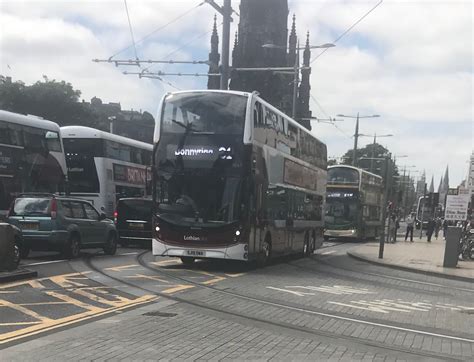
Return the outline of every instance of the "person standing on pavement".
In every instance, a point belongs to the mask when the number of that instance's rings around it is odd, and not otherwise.
[[[414,224],[415,220],[414,213],[412,213],[407,217],[406,222],[407,224],[405,237],[405,241],[407,241],[408,235],[410,235],[410,242],[413,242],[413,236]]]
[[[436,239],[438,239],[439,233],[441,226],[442,222],[441,224],[441,218],[439,217],[438,216],[435,220],[434,233]]]
[[[427,240],[429,242],[431,242],[431,238],[433,234],[435,227],[435,220],[432,218],[430,218],[427,225],[427,232],[426,230]]]
[[[444,218],[443,225],[443,236],[445,240],[446,238],[447,230],[449,225],[448,221],[445,219]]]

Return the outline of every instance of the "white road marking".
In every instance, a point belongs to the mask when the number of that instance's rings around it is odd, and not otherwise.
[[[27,264],[23,264],[23,263],[20,265],[26,266],[30,266],[41,265],[57,263],[68,261],[69,260],[63,259],[65,260],[56,260],[41,262]]]
[[[301,308],[291,306],[273,302],[263,300],[242,295],[238,295],[239,298],[247,300],[255,301],[259,303],[273,306],[285,309],[297,311],[309,314],[342,320],[357,323],[385,328],[402,331],[416,333],[424,335],[444,338],[452,340],[461,341],[470,343],[474,343],[474,339],[465,338],[449,335],[408,328],[405,328],[387,324],[381,323],[372,322],[355,318],[345,317],[329,313],[319,312]],[[221,291],[225,294],[228,294],[224,291]],[[236,296],[232,293],[228,293],[234,296]]]
[[[136,255],[139,253],[137,252],[128,252],[130,253],[126,253],[118,254],[118,256],[132,255]]]
[[[334,253],[337,251],[328,251],[320,253],[320,255],[329,255]]]
[[[376,299],[378,300],[368,301],[364,300],[352,301],[346,303],[330,301],[327,303],[358,309],[381,313],[388,313],[391,311],[409,313],[415,311],[428,312],[434,309],[442,309],[450,311],[470,310],[470,307],[441,304],[435,304],[423,302],[409,302],[399,299],[395,301],[388,299]]]
[[[365,288],[353,288],[349,286],[333,285],[335,286],[328,286],[322,285],[324,286],[284,286],[288,289],[281,288],[269,287],[266,288],[289,293],[298,296],[313,295],[317,295],[314,293],[299,291],[293,289],[302,289],[312,291],[327,293],[337,295],[367,294],[374,294],[377,292],[372,292]]]

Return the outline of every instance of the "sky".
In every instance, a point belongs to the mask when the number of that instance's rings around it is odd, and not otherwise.
[[[434,175],[436,188],[449,163],[450,187],[456,187],[467,175],[469,155],[474,151],[473,92],[473,2],[469,0],[385,0],[343,37],[335,41],[380,0],[289,0],[289,28],[292,14],[296,14],[298,35],[303,43],[307,30],[311,35],[311,45],[335,42],[336,46],[319,55],[320,49],[312,52],[311,107],[314,116],[324,119],[333,118],[338,114],[367,116],[377,114],[380,118],[360,118],[360,133],[367,135],[359,139],[360,148],[373,141],[373,135],[393,134],[393,137],[378,138],[378,142],[398,156],[397,164],[417,177],[425,169],[428,183]],[[120,102],[123,109],[145,110],[155,115],[162,94],[177,89],[204,89],[208,83],[206,77],[165,77],[165,82],[123,74],[124,71],[135,72],[142,70],[134,66],[116,66],[109,63],[94,63],[91,59],[133,59],[135,54],[124,0],[0,1],[0,74],[30,84],[42,79],[44,74],[50,79],[65,80],[82,92],[82,98],[87,101],[96,96],[107,102]],[[201,0],[127,0],[127,6],[138,59],[206,60],[215,10]],[[333,124],[312,122],[312,133],[327,144],[329,157],[339,157],[353,146],[355,119],[339,117],[340,121]],[[151,65],[148,71],[207,73],[207,66]],[[232,6],[238,12],[240,0],[232,0]],[[236,30],[238,15],[234,14],[232,33]]]

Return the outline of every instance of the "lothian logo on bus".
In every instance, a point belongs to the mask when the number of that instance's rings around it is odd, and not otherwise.
[[[189,241],[198,241],[205,240],[205,238],[203,239],[201,239],[201,237],[189,235],[185,235],[183,238],[184,240]]]

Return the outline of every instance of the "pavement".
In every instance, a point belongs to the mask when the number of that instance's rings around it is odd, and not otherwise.
[[[379,250],[379,242],[368,243],[348,251],[348,255],[357,259],[388,267],[438,276],[472,282],[474,282],[474,260],[470,261],[463,261],[459,260],[456,268],[447,268],[443,267],[443,263],[445,248],[445,241],[440,232],[439,238],[432,238],[431,243],[427,242],[426,235],[419,239],[419,234],[414,237],[414,243],[404,241],[404,236],[398,235],[396,243],[385,244],[383,260],[378,258]],[[419,233],[419,229],[415,231]]]

